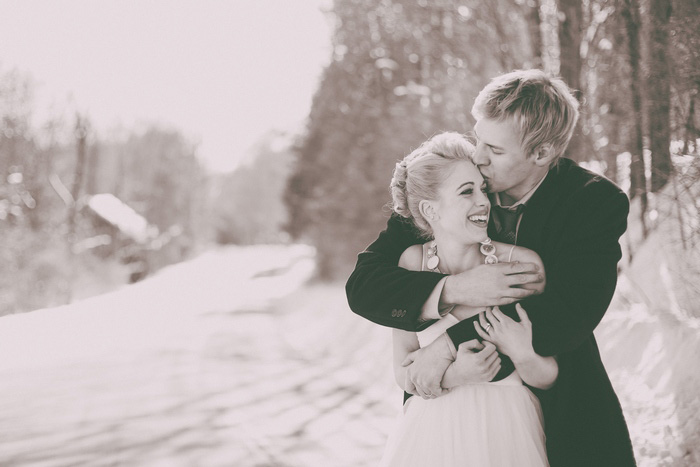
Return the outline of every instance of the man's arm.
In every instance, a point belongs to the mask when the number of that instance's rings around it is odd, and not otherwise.
[[[447,282],[455,277],[424,271],[408,271],[397,266],[399,256],[411,245],[424,242],[409,223],[394,215],[388,222],[387,227],[367,249],[359,254],[356,266],[346,285],[347,298],[352,311],[378,324],[409,331],[417,331],[431,324],[434,320],[426,321],[425,317],[439,317],[438,302],[442,312],[459,303],[472,306],[500,305],[513,302],[535,293],[541,274],[533,263],[483,265],[461,274],[459,287],[461,294],[450,302],[443,301]],[[511,286],[533,284],[532,291]]]
[[[398,267],[398,261],[402,253],[411,245],[424,242],[410,224],[393,214],[388,222],[387,227],[367,249],[359,254],[355,269],[347,281],[346,290],[349,305],[352,311],[363,317],[381,325],[409,331],[417,331],[424,323],[420,320],[422,307],[444,275],[425,271],[411,271]]]
[[[584,340],[588,339],[602,318],[612,298],[617,282],[617,264],[622,255],[618,239],[625,232],[629,204],[628,197],[611,185],[604,185],[594,190],[583,190],[581,202],[572,205],[571,218],[563,231],[555,234],[549,240],[552,246],[542,254],[548,281],[544,295],[533,296],[522,301],[522,305],[527,310],[533,325],[533,343],[536,353],[545,356],[556,355],[578,347]],[[472,322],[474,318],[457,323],[447,331],[455,346],[476,337]],[[510,317],[516,319],[517,315],[513,306],[500,307]]]

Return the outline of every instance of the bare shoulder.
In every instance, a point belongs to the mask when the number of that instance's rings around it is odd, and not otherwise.
[[[417,244],[409,247],[403,252],[399,260],[398,265],[399,267],[410,270],[418,271],[422,268],[423,252],[423,248],[422,244]]]
[[[497,249],[497,256],[500,262],[508,262],[509,258],[511,262],[529,262],[537,264],[541,267],[543,267],[543,263],[539,255],[534,251],[524,247],[498,242],[493,242]]]

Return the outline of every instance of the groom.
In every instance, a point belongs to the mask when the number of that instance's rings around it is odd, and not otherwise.
[[[520,70],[494,78],[480,93],[471,111],[477,120],[474,130],[478,140],[474,160],[488,185],[492,204],[488,235],[494,239],[536,250],[543,260],[547,279],[544,294],[535,294],[543,275],[532,263],[483,265],[458,275],[447,276],[431,272],[407,271],[396,266],[401,253],[411,244],[424,243],[413,229],[394,215],[376,241],[360,254],[356,266],[345,287],[352,311],[378,324],[411,331],[423,329],[448,312],[453,305],[485,306],[498,305],[510,316],[518,319],[510,304],[520,300],[533,324],[533,346],[543,356],[557,355],[560,373],[553,389],[537,392],[543,407],[549,462],[553,467],[598,466],[622,467],[635,465],[629,434],[618,399],[604,369],[593,333],[610,303],[617,281],[617,263],[621,257],[619,238],[625,231],[629,204],[627,196],[613,183],[578,166],[574,161],[563,157],[578,118],[578,103],[562,80],[552,78],[538,70]],[[416,352],[408,371],[417,393],[439,395],[441,378],[462,343],[478,338],[473,323],[476,317],[459,322],[429,346]]]

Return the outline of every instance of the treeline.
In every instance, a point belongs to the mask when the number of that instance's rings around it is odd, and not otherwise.
[[[674,171],[670,149],[672,140],[682,142],[677,151],[697,155],[698,122],[695,107],[700,84],[699,0],[497,0],[486,2],[474,0],[335,0],[330,14],[335,23],[332,61],[326,68],[309,117],[306,134],[295,147],[296,164],[286,192],[290,234],[315,244],[319,251],[319,272],[323,278],[344,278],[354,265],[356,254],[369,244],[387,221],[389,196],[387,188],[394,163],[432,134],[445,130],[470,132],[473,122],[470,112],[474,97],[493,75],[519,68],[539,67],[563,77],[581,100],[582,118],[567,156],[581,162],[592,162],[629,191],[630,196],[641,200],[640,218],[647,220],[648,194],[663,190]],[[619,163],[618,155],[626,153],[629,164]]]
[[[202,221],[207,194],[207,180],[195,155],[195,147],[178,130],[155,127],[125,130],[120,134],[100,136],[91,125],[88,117],[79,113],[58,114],[45,122],[35,123],[31,79],[17,72],[0,70],[0,263],[0,315],[65,303],[71,300],[87,276],[109,280],[110,272],[104,265],[111,264],[121,273],[120,265],[141,270],[132,271],[132,281],[157,268],[184,259],[201,237],[208,235],[206,222]],[[88,206],[91,195],[109,193],[127,205],[147,221],[147,237],[137,240],[105,221]]]

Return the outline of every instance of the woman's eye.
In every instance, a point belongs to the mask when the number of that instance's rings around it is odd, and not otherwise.
[[[469,195],[473,194],[473,189],[469,188],[471,189],[467,189],[465,190],[460,194],[465,195]]]

